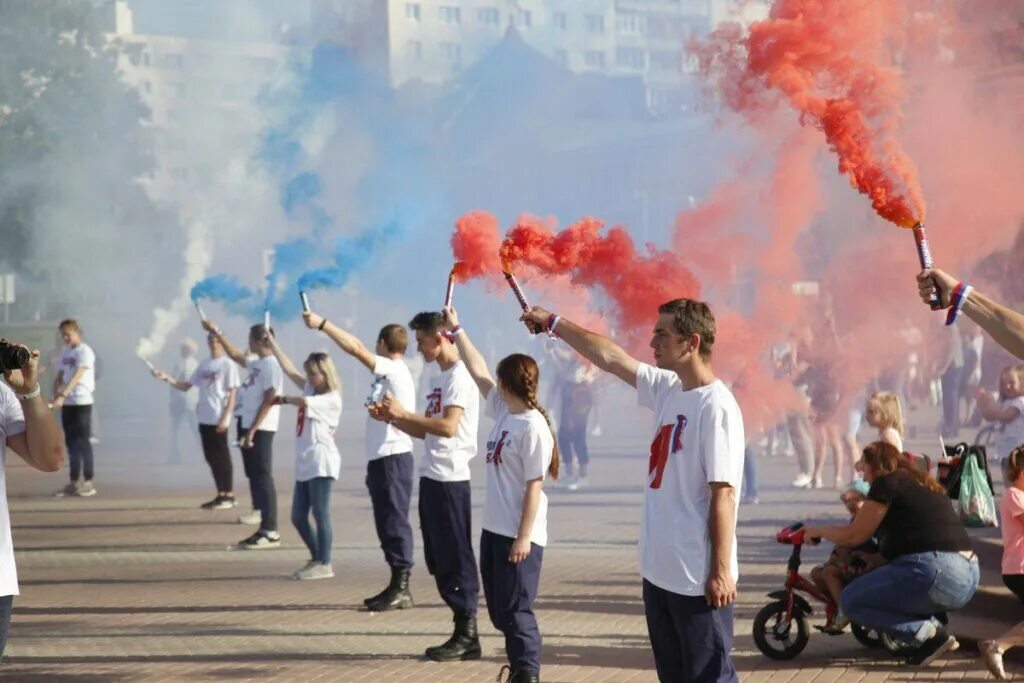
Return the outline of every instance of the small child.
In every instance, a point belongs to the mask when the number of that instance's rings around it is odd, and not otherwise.
[[[811,572],[811,577],[817,587],[832,599],[838,607],[843,588],[857,577],[882,563],[877,544],[873,539],[855,547],[843,546],[835,546],[826,564],[814,568]],[[870,487],[863,479],[856,479],[843,491],[840,498],[853,519],[867,498]],[[831,634],[841,633],[849,623],[849,619],[837,609],[833,621],[824,627],[823,632]]]
[[[892,445],[902,452],[904,451],[903,439],[904,433],[904,427],[902,411],[899,399],[896,394],[885,391],[879,391],[871,395],[867,402],[865,410],[865,421],[872,427],[878,430],[879,440]]]
[[[999,429],[995,441],[995,450],[1002,465],[1001,470],[1005,472],[1010,453],[1024,442],[1024,366],[1017,365],[1004,368],[1000,374],[998,402],[986,391],[979,389],[976,394],[980,413],[985,419],[999,424]]]

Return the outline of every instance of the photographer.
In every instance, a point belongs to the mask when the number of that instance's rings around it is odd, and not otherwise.
[[[38,381],[39,352],[8,344],[6,340],[0,340],[0,367],[7,383],[0,383],[0,656],[6,644],[14,595],[19,594],[6,493],[5,464],[5,447],[9,447],[35,469],[51,472],[59,471],[63,463],[63,450],[56,422],[43,397]]]

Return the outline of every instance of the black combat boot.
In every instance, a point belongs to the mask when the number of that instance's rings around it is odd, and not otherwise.
[[[455,615],[454,620],[454,631],[451,637],[442,645],[428,648],[424,654],[433,661],[463,661],[481,658],[481,647],[479,642],[476,618],[472,616]]]
[[[392,567],[392,578],[388,586],[379,596],[366,603],[367,610],[377,612],[405,609],[413,607],[413,600],[409,589],[410,567]]]

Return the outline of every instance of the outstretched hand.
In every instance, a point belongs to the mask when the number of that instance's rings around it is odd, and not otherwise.
[[[310,329],[319,329],[319,326],[323,323],[324,319],[323,317],[311,311],[302,313],[305,325]]]
[[[547,322],[551,315],[551,312],[537,306],[533,306],[530,310],[523,313],[519,320],[523,322],[532,334],[537,334],[546,328]]]
[[[939,269],[923,270],[917,277],[919,295],[923,302],[930,304],[933,294],[937,292],[941,303],[941,308],[947,308],[951,305],[952,293],[958,283],[957,279]]]

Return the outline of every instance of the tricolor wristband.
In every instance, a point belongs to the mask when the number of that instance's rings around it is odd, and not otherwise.
[[[560,316],[556,314],[551,314],[548,319],[546,324],[546,328],[547,332],[552,333],[554,332],[555,328],[560,320]]]
[[[970,285],[960,282],[955,287],[952,294],[950,308],[947,314],[946,325],[949,326],[954,324],[958,318],[963,308],[972,289]]]
[[[461,326],[456,326],[448,332],[449,339],[453,340],[456,336],[464,331]]]

